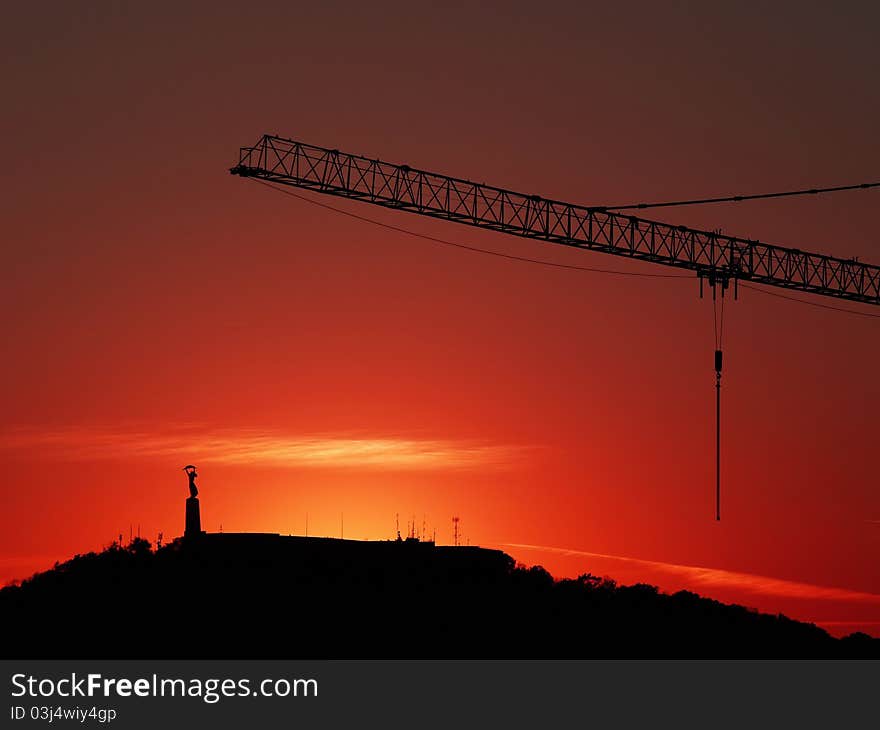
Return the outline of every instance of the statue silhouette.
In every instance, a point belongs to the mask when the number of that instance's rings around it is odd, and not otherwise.
[[[187,474],[189,482],[190,495],[192,499],[198,496],[198,489],[195,483],[196,476],[198,476],[195,465],[186,465],[183,469]]]

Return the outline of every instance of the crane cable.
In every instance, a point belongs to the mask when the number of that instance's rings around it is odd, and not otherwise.
[[[691,275],[683,274],[667,274],[618,270],[580,266],[518,256],[468,245],[417,232],[361,215],[330,205],[321,202],[256,178],[248,178],[278,192],[296,198],[300,200],[354,219],[425,240],[473,252],[495,256],[501,258],[557,268],[622,276],[650,278],[681,279],[691,279]]]
[[[428,241],[469,251],[522,262],[557,268],[603,274],[649,278],[682,279],[693,279],[689,274],[665,274],[629,271],[580,266],[518,256],[464,244],[421,233],[364,216],[324,203],[256,178],[248,178],[274,191],[297,199],[301,201],[354,219]],[[802,299],[775,292],[739,281],[738,285],[747,289],[793,302],[843,313],[872,318],[880,318],[880,314],[865,312]]]
[[[598,211],[604,211],[639,210],[651,208],[685,206],[737,202],[765,199],[822,194],[880,187],[880,182],[869,182],[856,184],[819,188],[802,189],[758,194],[736,195],[708,198],[620,205],[596,206],[591,206],[591,210]]]
[[[740,281],[737,286],[757,292],[789,301],[829,310],[854,315],[871,318],[876,318],[880,319],[880,314],[855,310],[843,307],[839,307],[819,302],[812,301],[790,296],[745,283]]]
[[[715,376],[716,404],[716,510],[715,520],[720,522],[720,396],[723,352],[722,348],[723,342],[724,308],[724,292],[727,287],[727,281],[720,282],[721,288],[720,303],[716,294],[717,282],[713,282],[713,320],[715,340],[714,362]]]

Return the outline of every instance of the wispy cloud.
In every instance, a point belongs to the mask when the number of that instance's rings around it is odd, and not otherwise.
[[[880,594],[870,593],[785,580],[754,574],[620,556],[554,547],[509,543],[503,543],[505,547],[550,552],[563,555],[580,556],[624,562],[683,579],[690,585],[713,589],[733,589],[753,594],[788,598],[867,602],[880,604]]]
[[[173,431],[156,432],[144,429],[120,430],[88,428],[70,428],[47,430],[27,429],[0,434],[0,448],[23,451],[39,450],[48,456],[73,460],[174,457],[197,463],[240,465],[302,467],[347,467],[408,470],[446,468],[498,467],[515,461],[522,448],[450,439],[416,439],[391,436],[373,437],[346,435],[291,435],[269,430],[250,429],[206,430],[191,426]]]

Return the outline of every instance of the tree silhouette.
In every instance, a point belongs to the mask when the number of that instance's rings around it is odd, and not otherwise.
[[[223,534],[173,542],[153,551],[148,540],[137,538],[124,547],[115,542],[102,552],[81,555],[0,591],[0,617],[11,630],[3,640],[6,657],[86,657],[399,658],[748,657],[807,658],[834,657],[880,657],[880,641],[859,633],[837,641],[819,627],[708,599],[684,590],[669,596],[650,585],[619,586],[614,580],[586,573],[573,580],[556,580],[540,566],[523,567],[501,552],[469,547],[437,547],[403,541],[358,543],[316,538]]]

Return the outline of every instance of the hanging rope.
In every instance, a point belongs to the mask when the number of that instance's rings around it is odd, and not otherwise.
[[[714,354],[715,383],[716,395],[716,521],[720,521],[720,394],[723,354],[722,350],[723,340],[724,310],[724,293],[727,282],[720,282],[721,289],[720,302],[717,293],[718,282],[713,280],[713,322],[715,349]]]

